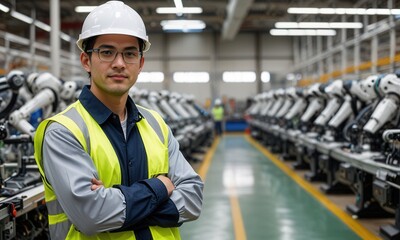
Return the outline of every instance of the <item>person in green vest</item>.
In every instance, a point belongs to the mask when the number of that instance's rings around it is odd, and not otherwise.
[[[211,112],[214,123],[215,134],[218,136],[222,135],[223,131],[224,110],[221,100],[218,97],[214,102],[214,105]]]
[[[135,10],[120,1],[110,1],[95,8],[85,19],[77,44],[81,51],[80,60],[90,79],[90,84],[83,88],[78,100],[60,113],[41,122],[36,131],[34,140],[35,156],[44,184],[46,205],[48,210],[49,233],[52,239],[172,240],[180,239],[179,226],[186,222],[195,220],[200,216],[203,198],[203,181],[190,165],[179,150],[179,145],[170,129],[158,113],[135,104],[128,94],[129,89],[136,83],[138,76],[144,65],[144,54],[150,46],[143,20]]]

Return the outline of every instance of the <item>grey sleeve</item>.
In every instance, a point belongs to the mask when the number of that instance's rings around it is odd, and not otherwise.
[[[92,177],[98,178],[98,174],[92,160],[89,155],[82,147],[72,133],[63,126],[57,123],[52,123],[46,131],[43,146],[43,160],[46,177],[53,188],[59,202],[65,213],[78,230],[88,235],[120,228],[123,224],[125,220],[125,198],[119,189],[115,188],[101,188],[94,191],[90,190]]]
[[[169,153],[169,171],[168,176],[172,181],[176,188],[170,197],[176,206],[179,212],[179,223],[195,220],[200,216],[203,198],[203,189],[204,185],[202,180],[198,174],[193,169],[179,150],[179,144],[172,134],[171,130],[169,130],[169,141],[168,145]]]

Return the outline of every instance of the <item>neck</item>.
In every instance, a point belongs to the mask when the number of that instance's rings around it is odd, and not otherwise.
[[[107,95],[101,94],[101,92],[93,92],[94,95],[108,108],[114,113],[118,115],[121,121],[125,118],[125,111],[128,95],[127,93],[121,96]]]

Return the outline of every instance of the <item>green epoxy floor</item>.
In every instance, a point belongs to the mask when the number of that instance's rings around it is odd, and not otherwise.
[[[343,239],[350,240],[362,239],[338,218],[298,185],[245,139],[245,135],[225,135],[221,140],[215,152],[205,180],[203,211],[201,217],[196,221],[184,224],[181,228],[182,240],[231,240],[235,239],[234,223],[230,199],[230,188],[234,187],[239,202],[242,219],[247,240],[263,240],[267,239],[278,240],[332,240]]]

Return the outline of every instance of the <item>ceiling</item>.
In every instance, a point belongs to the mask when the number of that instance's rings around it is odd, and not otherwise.
[[[321,20],[321,16],[307,16],[291,15],[286,12],[289,7],[353,7],[356,1],[350,0],[303,0],[299,1],[291,0],[183,0],[183,7],[199,7],[203,8],[203,14],[190,14],[182,16],[181,18],[188,19],[203,20],[207,26],[204,31],[211,31],[221,34],[222,39],[229,40],[233,39],[238,32],[263,32],[267,33],[273,27],[275,22],[280,21],[310,20],[315,21],[316,17]],[[154,10],[158,7],[174,7],[174,0],[133,0],[124,2],[134,8],[143,18],[149,33],[162,31],[160,24],[160,20],[171,19],[179,19],[175,14],[160,15]],[[75,13],[74,7],[80,5],[96,5],[106,2],[98,0],[59,0],[60,5],[61,25],[61,31],[70,35],[76,38],[79,32],[87,13]],[[30,16],[34,11],[37,19],[45,23],[49,23],[50,15],[50,0],[0,0],[0,3],[11,7],[18,12]],[[9,13],[0,12],[0,30],[28,37],[29,30],[29,26],[21,21],[11,17]],[[358,1],[359,5],[367,5],[372,2],[377,5],[368,7],[387,7],[387,0],[372,1]],[[37,32],[37,38],[47,35],[40,28]],[[325,16],[328,17],[332,19],[332,16]]]

